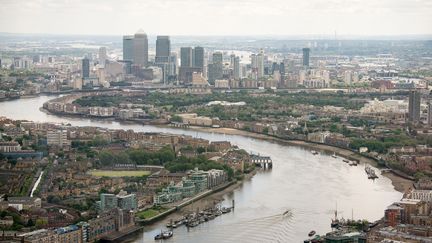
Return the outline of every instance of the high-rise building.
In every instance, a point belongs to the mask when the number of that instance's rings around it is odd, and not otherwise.
[[[100,47],[99,50],[99,54],[98,56],[99,60],[99,64],[103,66],[105,66],[105,62],[107,58],[107,51],[106,47]]]
[[[134,36],[128,35],[127,36],[123,36],[123,60],[132,62],[134,60],[133,55],[134,57]]]
[[[117,205],[120,209],[127,210],[133,210],[137,208],[137,202],[136,195],[134,194],[121,194],[117,195]]]
[[[432,127],[432,99],[430,98],[429,97],[428,105],[427,114],[427,118],[428,126],[431,127]]]
[[[83,60],[82,58],[82,77],[85,78],[89,78],[90,74],[90,61],[86,56]]]
[[[148,62],[148,41],[147,36],[145,32],[141,30],[140,30],[134,35],[133,46],[134,46],[133,53],[133,63],[136,65],[143,66],[147,66]]]
[[[421,95],[418,91],[412,90],[411,90],[409,94],[409,105],[408,118],[410,122],[419,122],[420,118],[420,105],[421,99],[420,95]]]
[[[181,61],[180,66],[183,67],[192,67],[192,48],[190,47],[181,47],[180,52],[180,59]]]
[[[222,79],[223,75],[223,56],[221,52],[216,52],[212,54],[213,58],[213,63],[209,64],[208,67],[208,81],[212,84],[214,84],[215,80]]]
[[[116,208],[118,204],[118,200],[117,196],[113,194],[103,193],[100,196],[100,202],[101,200],[100,207],[101,211],[105,211],[110,210]]]
[[[240,58],[237,56],[234,57],[233,66],[233,72],[234,76],[233,74],[235,80],[240,80],[241,78],[241,73]]]
[[[157,36],[156,45],[156,52],[155,63],[168,63],[170,54],[171,53],[170,40],[169,36]]]
[[[223,63],[223,54],[220,52],[216,52],[212,54],[213,58],[213,63],[220,64],[222,65]]]
[[[264,76],[264,53],[262,49],[261,51],[257,56],[257,60],[256,58],[257,64],[256,62],[257,66],[257,75],[258,79],[263,78]]]
[[[302,49],[303,53],[303,66],[308,67],[309,67],[310,50],[310,48],[304,48]]]
[[[196,67],[201,69],[201,72],[203,72],[204,68],[204,48],[202,47],[195,47],[193,51],[193,67]]]
[[[235,58],[236,58],[235,54],[231,54],[230,57],[230,68],[234,68]]]
[[[178,67],[177,60],[177,53],[173,52],[172,52],[169,58],[168,75],[168,76],[173,77],[175,77],[177,74],[177,65]]]
[[[135,194],[127,194],[124,190],[120,191],[118,195],[111,194],[105,193],[100,194],[100,209],[102,212],[117,208],[124,210],[133,210],[137,209],[137,199]]]

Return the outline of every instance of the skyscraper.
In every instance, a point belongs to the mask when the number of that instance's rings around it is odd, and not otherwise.
[[[178,53],[172,52],[169,58],[169,59],[168,76],[173,77],[177,75],[177,54]]]
[[[237,56],[235,56],[233,62],[233,67],[234,79],[236,80],[240,80],[241,78],[241,73],[240,58]]]
[[[263,78],[264,76],[264,53],[262,49],[259,54],[257,56],[257,75],[258,79]]]
[[[99,54],[98,56],[99,60],[99,64],[103,66],[105,66],[105,62],[107,58],[107,51],[106,47],[100,47],[99,50]]]
[[[421,99],[419,91],[411,90],[409,94],[409,105],[408,118],[410,122],[414,122],[415,123],[419,122],[420,118],[420,105]]]
[[[217,52],[213,53],[213,63],[220,64],[222,65],[223,63],[223,54],[220,52]]]
[[[134,35],[133,46],[134,46],[133,51],[133,63],[136,65],[143,66],[147,66],[148,62],[148,41],[147,36],[145,32],[141,30],[140,30]]]
[[[195,47],[193,53],[193,67],[197,67],[201,69],[201,72],[203,72],[204,68],[204,48],[202,47]]]
[[[302,49],[303,53],[303,66],[308,67],[309,67],[310,49],[311,48],[304,48]]]
[[[213,63],[209,64],[208,67],[208,81],[212,84],[213,84],[215,80],[220,79],[223,77],[223,54],[220,52],[216,52],[212,54],[213,58]]]
[[[89,78],[90,74],[90,61],[86,56],[83,60],[82,58],[82,77],[85,78]]]
[[[181,47],[180,51],[180,55],[181,63],[180,62],[181,67],[192,67],[192,48],[190,47]]]
[[[132,62],[133,61],[134,43],[134,37],[129,35],[127,36],[123,36],[123,59],[124,61],[128,61]]]
[[[157,36],[156,45],[156,52],[155,63],[168,63],[170,54],[171,53],[170,40],[169,36]]]

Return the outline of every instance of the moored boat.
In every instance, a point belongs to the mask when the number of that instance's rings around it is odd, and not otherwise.
[[[309,232],[308,236],[311,237],[314,235],[315,235],[316,232],[313,230]]]

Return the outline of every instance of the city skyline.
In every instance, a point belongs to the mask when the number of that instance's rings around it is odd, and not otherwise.
[[[402,0],[394,1],[363,1],[353,0],[345,1],[335,0],[324,3],[318,0],[310,0],[305,2],[273,0],[263,2],[254,0],[220,1],[209,0],[205,1],[190,0],[181,2],[172,0],[139,2],[135,0],[124,2],[96,1],[62,1],[42,0],[29,2],[25,1],[19,1],[1,0],[2,6],[0,13],[0,32],[19,33],[70,34],[120,35],[124,33],[134,33],[138,29],[143,28],[148,35],[162,34],[167,35],[319,35],[332,36],[359,35],[363,36],[390,35],[432,35],[432,31],[428,25],[432,20],[430,13],[432,9],[432,3],[423,0],[413,1]]]

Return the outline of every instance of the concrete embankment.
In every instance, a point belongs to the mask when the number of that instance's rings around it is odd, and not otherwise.
[[[161,219],[162,219],[168,215],[179,210],[184,207],[195,202],[212,194],[223,190],[237,183],[235,182],[237,181],[231,181],[210,190],[204,191],[193,197],[179,203],[175,206],[155,216],[148,219],[140,220],[137,221],[143,225],[144,225],[153,223]]]

